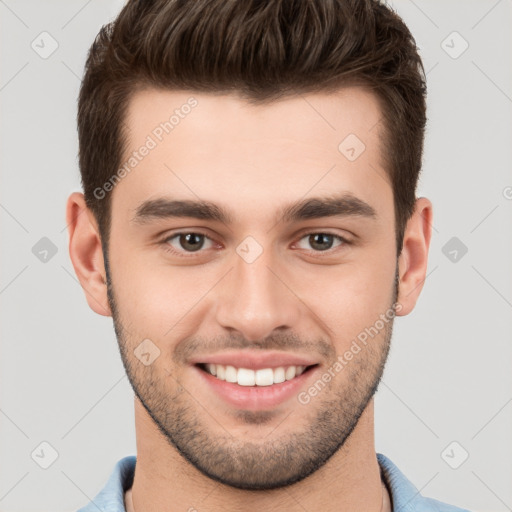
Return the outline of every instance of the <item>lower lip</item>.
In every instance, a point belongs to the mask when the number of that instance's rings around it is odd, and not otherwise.
[[[290,380],[268,386],[243,386],[221,380],[196,366],[193,368],[200,374],[200,378],[228,403],[240,409],[251,410],[263,410],[272,408],[284,402],[294,396],[297,396],[304,384],[312,375],[316,373],[318,366],[309,369],[301,374],[301,375]]]

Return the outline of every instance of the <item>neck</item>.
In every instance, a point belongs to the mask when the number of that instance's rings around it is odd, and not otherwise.
[[[135,412],[137,439],[137,457],[136,470],[130,498],[135,512],[178,511],[207,511],[222,510],[226,512],[238,512],[244,510],[264,510],[269,511],[286,510],[291,512],[309,510],[356,512],[361,510],[381,512],[383,500],[383,490],[374,445],[373,410],[373,398],[369,403],[354,430],[343,446],[329,460],[325,465],[303,480],[287,487],[268,491],[253,491],[236,489],[212,480],[204,475],[182,457],[160,432],[136,397],[135,402]]]

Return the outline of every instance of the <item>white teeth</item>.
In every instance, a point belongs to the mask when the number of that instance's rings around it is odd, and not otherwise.
[[[236,368],[230,365],[224,365],[208,363],[204,366],[210,374],[216,376],[218,379],[244,386],[267,386],[284,382],[286,380],[290,380],[302,374],[306,367],[304,366],[295,366],[271,368],[267,368],[255,370],[243,368]]]
[[[226,372],[225,366],[221,365],[211,365],[216,367],[216,374],[217,378],[221,380],[225,380]],[[213,372],[209,372],[212,373],[213,376]]]
[[[279,367],[273,370],[273,377],[274,383],[280,383],[285,381],[285,371],[284,367]]]
[[[274,384],[274,373],[272,369],[268,368],[266,369],[260,369],[255,372],[255,381],[256,385],[261,386],[266,386]],[[240,384],[240,377],[239,382]],[[239,372],[240,375],[240,369]]]
[[[237,382],[237,370],[234,366],[227,365],[226,367],[225,376],[225,381],[233,383]]]
[[[242,386],[254,386],[255,384],[255,373],[254,371],[250,369],[249,369],[242,368],[238,369],[237,379],[237,383]]]
[[[296,374],[296,368],[295,366],[291,366],[286,369],[285,376],[286,380],[290,380],[294,378]]]

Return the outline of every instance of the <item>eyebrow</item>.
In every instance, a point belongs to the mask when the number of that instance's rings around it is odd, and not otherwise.
[[[306,220],[328,217],[359,217],[377,219],[377,214],[374,208],[367,203],[350,193],[326,197],[318,197],[308,198],[282,207],[277,214],[277,219],[281,219],[287,223],[291,223]],[[175,200],[165,197],[143,201],[136,209],[132,221],[137,224],[146,224],[154,220],[176,218],[193,218],[201,220],[216,221],[229,225],[233,223],[235,216],[223,207],[212,202],[201,200]]]

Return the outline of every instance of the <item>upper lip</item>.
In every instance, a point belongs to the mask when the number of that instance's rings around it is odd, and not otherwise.
[[[213,364],[230,365],[239,368],[253,369],[272,368],[292,366],[308,366],[318,364],[318,361],[313,360],[311,357],[298,355],[284,352],[269,351],[263,352],[238,352],[230,351],[197,357],[192,360],[190,364]]]

